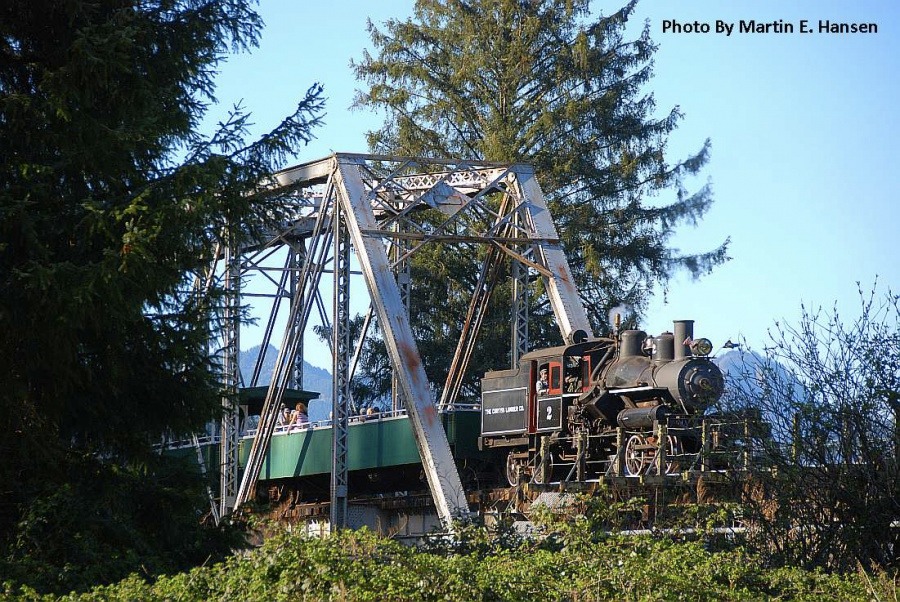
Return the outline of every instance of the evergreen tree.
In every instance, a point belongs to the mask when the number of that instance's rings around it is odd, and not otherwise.
[[[177,0],[69,2],[12,0],[0,6],[0,256],[0,488],[0,573],[23,576],[46,589],[85,585],[83,579],[112,579],[132,570],[166,571],[207,557],[198,519],[197,478],[178,474],[151,447],[166,433],[193,433],[219,414],[220,397],[215,360],[209,358],[209,301],[191,294],[191,285],[209,264],[217,243],[226,239],[238,243],[266,226],[263,218],[278,218],[278,205],[257,190],[258,184],[298,144],[309,140],[322,106],[320,87],[309,88],[294,113],[258,142],[245,142],[247,115],[238,107],[210,139],[197,131],[213,93],[213,78],[228,49],[245,50],[256,45],[263,24],[247,0]]]
[[[708,159],[709,140],[693,156],[671,164],[665,155],[667,138],[682,118],[677,107],[658,119],[653,95],[649,92],[655,47],[646,24],[638,38],[629,41],[626,29],[637,0],[606,16],[592,15],[589,0],[417,0],[413,20],[385,22],[383,29],[368,24],[376,55],[365,53],[355,70],[368,89],[358,95],[356,105],[385,112],[384,127],[368,134],[371,150],[384,154],[457,157],[533,164],[546,194],[592,324],[603,332],[611,308],[625,304],[633,310],[626,318],[634,324],[652,292],[682,267],[697,277],[726,260],[727,242],[705,254],[680,255],[667,244],[679,223],[696,223],[713,203],[709,185],[691,194],[682,183],[683,177],[698,174]],[[432,277],[414,287],[413,314],[441,312],[457,322],[465,313],[465,300]],[[412,270],[473,285],[478,272],[471,259],[440,250],[416,257]],[[481,369],[506,367],[509,314],[498,312],[486,322],[480,359],[472,362]],[[454,343],[439,325],[425,320],[416,327],[427,365],[444,365]],[[554,341],[546,295],[531,312],[537,319],[531,333],[532,347]],[[509,294],[503,289],[494,296],[506,303]],[[441,382],[440,368],[434,368],[435,382]],[[652,198],[665,191],[670,201]]]

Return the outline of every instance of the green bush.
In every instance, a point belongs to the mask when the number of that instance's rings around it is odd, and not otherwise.
[[[696,601],[792,600],[867,600],[893,596],[893,580],[887,575],[832,575],[795,568],[768,569],[760,558],[739,549],[717,552],[706,550],[702,541],[677,542],[667,538],[608,536],[598,539],[595,534],[560,548],[557,541],[550,550],[542,541],[519,539],[516,545],[487,550],[483,547],[463,553],[409,547],[363,530],[342,532],[320,539],[283,531],[272,536],[259,549],[231,556],[226,561],[148,582],[134,575],[116,584],[61,598],[73,602],[143,600],[197,601],[202,600],[295,600],[512,601],[536,599],[586,602],[691,600]],[[16,600],[45,600],[32,590],[17,589],[7,584],[4,597]],[[475,539],[489,541],[487,534]]]

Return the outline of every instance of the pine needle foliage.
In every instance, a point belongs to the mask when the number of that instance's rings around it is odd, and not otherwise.
[[[279,216],[279,206],[257,190],[259,182],[311,135],[322,107],[321,89],[315,85],[301,95],[296,111],[260,140],[247,141],[247,113],[238,106],[210,137],[197,133],[213,96],[215,72],[228,51],[245,51],[257,44],[263,23],[247,1],[176,0],[12,1],[0,6],[0,256],[0,468],[0,560],[32,580],[53,574],[36,585],[47,588],[80,586],[82,568],[98,579],[112,579],[143,565],[147,571],[170,569],[204,557],[203,549],[188,540],[196,535],[198,502],[188,495],[204,487],[172,469],[152,447],[166,433],[194,433],[218,414],[221,397],[209,344],[218,326],[206,327],[220,288],[215,282],[206,298],[192,294],[192,285],[208,266],[219,242],[241,243]],[[183,526],[181,537],[171,535],[171,525]]]
[[[368,25],[374,49],[353,65],[365,89],[357,94],[355,106],[384,113],[384,125],[367,136],[371,150],[381,154],[454,157],[533,164],[547,198],[591,321],[601,335],[606,329],[610,309],[624,304],[632,309],[624,318],[634,324],[653,293],[681,268],[698,277],[727,260],[727,241],[705,253],[681,254],[669,244],[677,226],[697,224],[713,203],[709,184],[689,192],[686,180],[701,173],[711,151],[708,139],[693,156],[673,162],[667,155],[668,138],[683,117],[677,107],[661,113],[649,88],[652,82],[654,45],[647,23],[631,38],[635,0],[607,15],[595,12],[588,0],[417,0],[413,18]],[[439,248],[414,260],[413,275],[428,276],[426,284],[414,290],[412,314],[435,310],[465,316],[466,299],[435,280],[434,275],[461,283],[461,289],[472,291],[480,257]],[[509,313],[497,309],[484,325],[490,350],[472,363],[500,368],[508,367]],[[534,286],[532,347],[559,342],[550,323],[549,306],[540,284]],[[434,365],[446,365],[442,327],[430,321],[430,314],[417,333],[427,362],[434,355]],[[494,297],[505,304],[510,292],[502,287]]]

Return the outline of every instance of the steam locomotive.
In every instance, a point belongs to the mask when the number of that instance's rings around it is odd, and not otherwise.
[[[641,330],[626,330],[611,338],[592,339],[577,338],[575,344],[532,351],[522,356],[517,369],[488,372],[482,380],[480,448],[505,457],[505,478],[512,486],[525,477],[538,484],[558,479],[583,480],[609,473],[626,475],[663,474],[679,470],[681,458],[696,458],[702,444],[699,426],[704,410],[721,397],[724,389],[724,375],[708,356],[713,349],[709,339],[694,339],[692,319],[675,321],[673,330],[652,338]]]

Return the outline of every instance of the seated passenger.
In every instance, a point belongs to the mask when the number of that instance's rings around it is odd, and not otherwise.
[[[575,393],[580,392],[581,388],[581,381],[580,376],[576,373],[571,373],[566,375],[565,380],[565,391],[568,393]]]
[[[281,427],[286,427],[290,425],[291,419],[293,413],[286,405],[282,405],[281,411],[278,416],[276,426]]]
[[[305,428],[309,423],[307,408],[306,404],[302,402],[298,402],[295,407],[295,411],[291,412],[290,426],[293,428]]]

